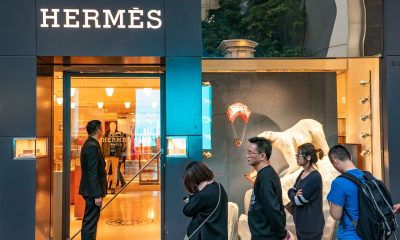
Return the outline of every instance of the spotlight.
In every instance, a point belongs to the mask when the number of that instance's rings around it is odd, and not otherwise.
[[[363,98],[360,98],[359,102],[360,104],[364,104],[368,102],[369,100],[369,98],[365,97],[361,97]]]
[[[364,114],[360,115],[360,120],[362,121],[366,121],[366,120],[371,118],[371,114]]]
[[[127,101],[128,102],[124,102],[125,108],[128,109],[130,108],[131,102]]]
[[[371,149],[366,149],[368,150],[365,150],[360,153],[362,157],[366,157],[371,155]]]
[[[114,89],[114,88],[105,88],[107,96],[111,97],[112,95],[113,97]]]
[[[56,101],[58,105],[62,105],[63,103],[63,98],[62,97],[58,97],[57,99],[56,97]]]
[[[370,82],[365,80],[362,80],[358,83],[362,86],[365,86],[369,84],[370,84]]]
[[[104,103],[102,102],[97,102],[97,105],[99,109],[102,109],[104,107]]]
[[[366,133],[362,132],[360,135],[360,137],[364,139],[368,137],[371,137],[371,134],[370,133]]]

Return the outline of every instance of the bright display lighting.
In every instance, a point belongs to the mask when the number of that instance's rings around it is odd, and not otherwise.
[[[99,109],[102,109],[104,107],[104,103],[102,102],[97,102],[97,105]]]
[[[76,88],[71,88],[71,97],[74,97],[76,90]]]
[[[130,108],[131,102],[127,101],[128,102],[124,102],[125,108],[128,109]]]
[[[57,99],[56,97],[56,101],[58,105],[62,105],[63,103],[63,98],[62,97],[58,97]]]
[[[75,109],[76,105],[76,103],[75,102],[71,102],[71,109]]]
[[[152,92],[152,88],[143,88],[144,94],[146,96],[151,96]]]
[[[114,89],[114,88],[105,88],[107,96],[111,97],[112,95],[113,97]]]

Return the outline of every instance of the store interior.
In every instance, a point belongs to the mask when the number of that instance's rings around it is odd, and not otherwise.
[[[87,122],[94,119],[101,120],[104,134],[100,142],[106,161],[106,167],[108,175],[108,195],[104,198],[103,206],[108,204],[102,211],[98,229],[98,239],[112,239],[117,235],[119,239],[159,239],[161,235],[161,194],[160,186],[161,182],[160,163],[161,135],[160,98],[160,77],[125,76],[79,75],[70,76],[70,123],[64,123],[63,118],[63,76],[61,72],[56,72],[54,81],[53,150],[53,236],[59,236],[56,221],[60,219],[61,213],[57,205],[60,201],[62,185],[63,160],[63,131],[65,124],[70,124],[71,133],[70,138],[70,217],[70,236],[74,239],[80,239],[79,231],[81,227],[85,202],[78,192],[81,174],[80,161],[80,154],[81,148],[87,137],[86,126]],[[138,175],[139,169],[143,169]]]
[[[102,123],[104,132],[119,133],[114,137],[118,143],[114,146],[123,149],[115,156],[106,156],[110,184],[105,202],[110,201],[121,190],[123,180],[126,185],[119,195],[102,211],[98,231],[98,239],[109,239],[117,237],[122,240],[135,238],[150,239],[161,239],[162,209],[161,192],[160,157],[155,157],[161,148],[160,77],[132,76],[121,75],[119,76],[89,75],[72,75],[70,79],[70,115],[71,143],[69,147],[70,153],[70,211],[69,220],[71,238],[80,230],[83,213],[83,201],[78,192],[80,173],[79,155],[81,146],[86,138],[85,123],[90,120],[99,119]],[[329,93],[333,91],[336,104],[332,105],[335,115],[333,120],[335,142],[356,145],[357,165],[362,169],[370,171],[379,178],[383,178],[382,147],[381,136],[379,58],[337,58],[333,59],[202,59],[203,85],[207,75],[213,80],[208,82],[212,100],[219,99],[214,83],[219,81],[217,74],[227,74],[234,80],[240,79],[242,81],[237,90],[246,91],[246,82],[239,77],[244,74],[262,75],[262,73],[309,73],[328,74],[335,82],[335,89],[331,89],[328,84],[324,92]],[[63,130],[66,123],[63,120],[63,72],[54,72],[53,97],[53,137],[49,144],[52,151],[52,236],[61,236],[62,195],[63,151]],[[214,170],[217,180],[226,181],[226,189],[230,189],[229,185],[245,184],[250,185],[245,176],[251,169],[239,167],[228,160],[221,165],[216,157],[215,151],[224,151],[215,139],[214,129],[209,136],[210,146],[204,149],[204,161]],[[243,206],[245,191],[228,191],[230,201],[237,200],[238,205]],[[132,181],[132,177],[152,158],[154,158],[147,168]],[[216,126],[215,119],[212,115],[209,124],[212,128]],[[235,123],[238,137],[242,135],[241,128]],[[232,148],[236,148],[234,139],[229,135]],[[102,145],[107,144],[110,140],[105,136],[102,141]],[[228,125],[229,121],[224,112],[225,119],[219,119]],[[246,128],[251,129],[251,120]],[[333,139],[327,139],[331,146]],[[231,127],[221,130],[231,131]],[[244,212],[241,206],[239,215]],[[74,239],[80,239],[79,233]]]

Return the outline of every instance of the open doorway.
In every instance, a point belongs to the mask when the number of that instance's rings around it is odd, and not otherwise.
[[[80,161],[80,152],[83,144],[87,138],[86,127],[87,122],[94,119],[101,120],[104,134],[100,142],[106,161],[106,170],[108,174],[108,195],[105,197],[97,232],[97,239],[161,239],[161,204],[161,143],[162,136],[161,121],[161,75],[109,74],[78,74],[64,73],[63,77],[54,81],[54,109],[53,124],[54,148],[53,173],[54,177],[53,192],[53,236],[57,236],[57,226],[66,226],[66,235],[73,239],[80,239],[80,231],[85,204],[84,200],[79,194],[79,186],[81,174]],[[62,224],[55,223],[61,217]],[[68,90],[67,95],[63,89]],[[60,205],[63,200],[64,204]]]

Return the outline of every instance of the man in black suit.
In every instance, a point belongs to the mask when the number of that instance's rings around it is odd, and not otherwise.
[[[97,226],[100,215],[100,211],[103,199],[107,192],[107,183],[105,167],[105,161],[100,147],[99,140],[103,134],[101,123],[99,120],[93,120],[87,123],[86,129],[89,136],[82,147],[80,159],[81,163],[82,174],[80,183],[79,194],[82,195],[86,202],[84,215],[82,223],[81,240],[95,240],[96,238]]]

